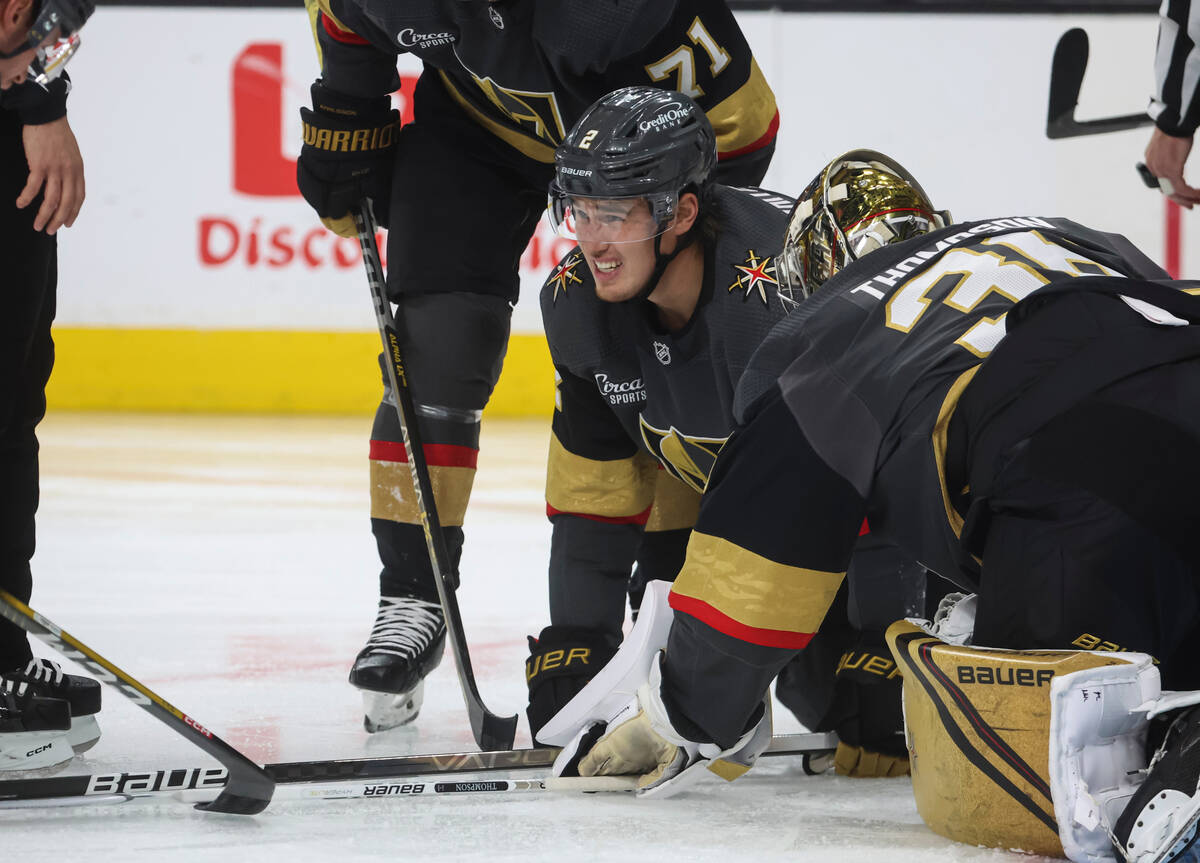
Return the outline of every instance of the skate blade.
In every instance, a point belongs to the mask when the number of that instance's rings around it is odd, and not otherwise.
[[[66,732],[56,732],[49,735],[45,732],[18,732],[4,735],[3,745],[0,749],[0,773],[11,771],[49,771],[67,764],[74,756],[74,752],[68,741]]]
[[[1180,814],[1180,825],[1172,830],[1174,817],[1168,814],[1156,822],[1148,822],[1144,830],[1139,829],[1130,835],[1125,853],[1129,863],[1200,863],[1200,844],[1197,840],[1197,833],[1200,826],[1200,798],[1192,798],[1184,804],[1190,806],[1190,812]],[[1162,834],[1168,831],[1172,832],[1158,841],[1151,840],[1148,848],[1146,835]],[[1185,797],[1181,792],[1167,791],[1161,797]],[[1147,849],[1142,851],[1135,847],[1135,835],[1139,844]]]
[[[391,693],[363,691],[364,717],[364,729],[369,733],[375,733],[392,729],[412,722],[417,716],[423,701],[423,681],[407,693]]]
[[[1197,832],[1200,825],[1200,808],[1191,813],[1190,819],[1173,838],[1167,852],[1154,859],[1157,863],[1200,863],[1200,842],[1197,842]]]
[[[601,793],[632,792],[637,790],[638,776],[555,777],[551,776],[544,780],[544,786],[546,790],[558,793]]]
[[[72,718],[70,729],[67,733],[67,740],[76,755],[89,750],[98,742],[101,733],[99,725],[94,715],[87,715]]]

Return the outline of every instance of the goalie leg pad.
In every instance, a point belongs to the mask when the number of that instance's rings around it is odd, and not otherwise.
[[[1082,669],[1056,678],[1051,683],[1052,703],[1049,748],[1050,780],[1059,833],[1065,855],[1073,861],[1096,861],[1113,859],[1111,828],[1143,780],[1147,764],[1146,741],[1149,724],[1146,707],[1159,697],[1159,674],[1149,655],[1133,653],[1109,654],[1123,657],[1129,663]]]
[[[1146,655],[1073,651],[1012,651],[948,645],[908,621],[891,625],[886,637],[904,676],[905,725],[917,808],[926,824],[937,833],[961,842],[1086,861],[1113,860],[1106,817],[1121,807],[1145,768],[1145,712],[1134,710],[1157,696],[1158,674]]]

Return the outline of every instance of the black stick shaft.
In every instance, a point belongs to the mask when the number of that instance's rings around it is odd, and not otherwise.
[[[0,615],[40,639],[63,655],[80,663],[100,679],[112,685],[129,699],[222,764],[229,773],[223,790],[216,800],[197,807],[211,811],[238,814],[254,814],[266,808],[273,795],[275,780],[262,768],[209,730],[201,723],[187,715],[73,636],[39,614],[8,592],[0,589]]]
[[[369,200],[365,200],[354,216],[384,354],[388,380],[395,398],[395,406],[414,486],[416,502],[440,601],[473,734],[480,748],[486,750],[510,750],[514,742],[518,716],[502,717],[490,712],[483,703],[476,684],[451,576],[449,557],[439,519],[413,400],[403,359],[398,331],[386,293],[383,270],[375,238],[377,228]]]
[[[373,796],[357,792],[355,783],[370,783],[375,796],[402,795],[404,783],[436,782],[457,774],[489,775],[550,768],[559,750],[544,748],[387,757],[383,758],[279,763],[267,765],[262,769],[276,781],[281,790],[290,786],[313,787],[309,798],[338,796],[339,790],[347,792],[342,796]],[[202,768],[197,767],[130,772],[12,779],[0,779],[0,806],[42,801],[51,806],[55,800],[94,800],[102,802],[122,802],[132,798],[217,793],[227,784],[227,770],[218,767]],[[776,736],[761,757],[791,756],[830,751],[837,746],[837,736],[827,733],[807,733]],[[318,783],[344,783],[325,794]],[[518,781],[506,775],[492,781],[511,782]],[[287,794],[285,799],[295,799],[296,794]]]

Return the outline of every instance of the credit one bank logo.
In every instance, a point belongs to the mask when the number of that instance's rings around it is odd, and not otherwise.
[[[263,42],[248,44],[233,62],[231,73],[231,188],[235,194],[253,199],[292,202],[286,210],[274,205],[257,214],[245,207],[238,207],[239,213],[209,214],[198,217],[197,229],[199,265],[207,269],[298,269],[312,271],[361,267],[361,256],[356,239],[339,237],[323,227],[296,187],[296,159],[287,153],[299,149],[299,142],[284,142],[285,117],[298,113],[297,94],[285,88],[283,43]],[[521,273],[539,279],[575,246],[573,241],[556,236],[543,219],[520,260]],[[401,87],[393,96],[403,124],[411,121],[417,74],[401,74]],[[378,242],[386,265],[386,242]],[[318,73],[314,51],[313,78]],[[463,236],[464,245],[470,244],[470,238]]]

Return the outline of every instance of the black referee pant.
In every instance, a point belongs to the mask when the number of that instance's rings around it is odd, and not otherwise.
[[[45,388],[53,363],[53,346],[50,330],[55,311],[56,265],[56,239],[32,228],[41,198],[21,211],[14,204],[28,177],[19,121],[12,112],[0,110],[0,318],[0,586],[24,601],[29,601],[32,587],[29,563],[35,548],[35,514],[38,504],[38,443],[34,432],[45,411]],[[0,672],[25,664],[32,656],[24,631],[0,619]]]

